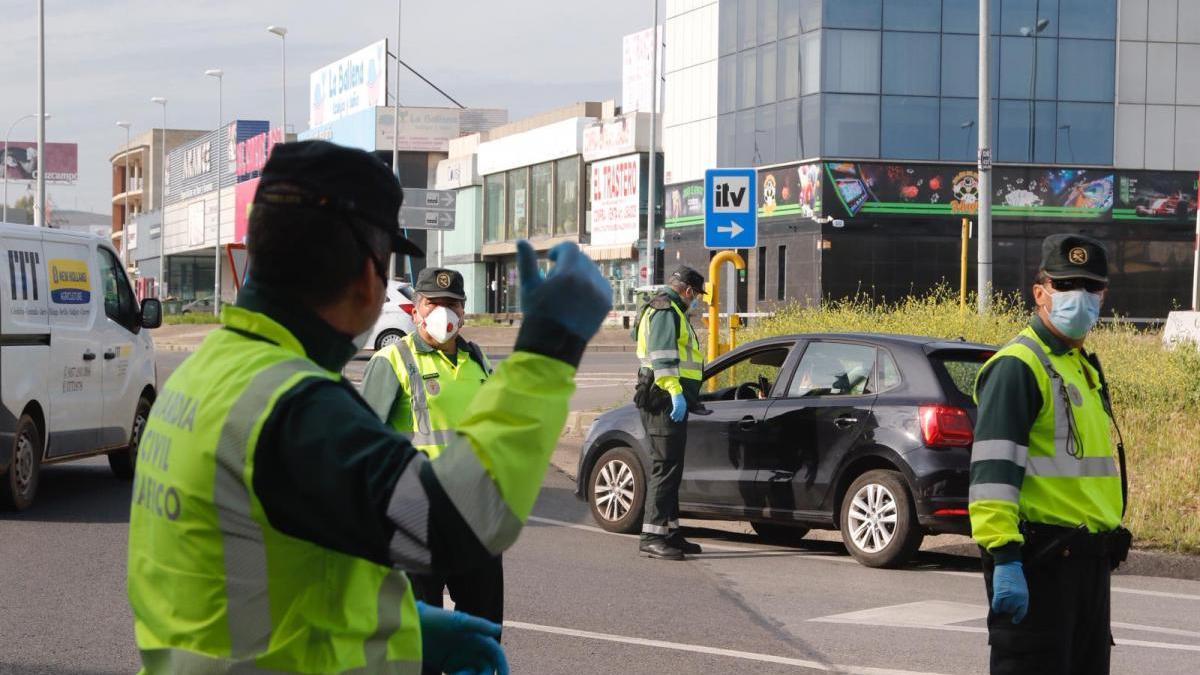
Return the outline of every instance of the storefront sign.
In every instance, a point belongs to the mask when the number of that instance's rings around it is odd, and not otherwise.
[[[582,152],[585,161],[589,161],[628,154],[636,151],[637,117],[636,113],[609,120],[597,121],[583,129]]]
[[[234,243],[245,243],[247,237],[249,216],[253,205],[253,201],[260,179],[256,177],[236,184],[235,191],[234,236]]]
[[[402,108],[400,109],[398,150],[410,152],[446,152],[448,148],[448,140],[460,136],[460,111],[453,109],[431,108]],[[376,150],[389,150],[393,148],[394,125],[395,113],[394,108],[387,107],[376,109]]]
[[[340,119],[302,131],[297,136],[299,140],[324,140],[344,146],[373,152],[376,148],[376,120],[377,112],[373,109],[358,112]]]
[[[456,189],[482,184],[482,180],[477,171],[477,155],[473,154],[451,158],[440,161],[437,168],[436,181],[436,188],[442,190]]]
[[[1192,222],[1197,218],[1197,178],[1195,173],[1138,171],[1118,173],[1117,186],[1117,200],[1113,210],[1113,219],[1125,221]]]
[[[702,180],[682,184],[667,186],[665,196],[665,227],[669,228],[703,224],[705,207],[704,196],[704,185]]]
[[[221,187],[231,187],[237,180],[237,144],[269,131],[269,122],[239,120],[180,146],[168,154],[166,160],[165,205],[176,204],[216,190],[219,182]]]
[[[807,218],[819,217],[822,206],[821,183],[821,165],[817,163],[809,163],[758,171],[758,203],[759,217],[764,219],[789,216]]]
[[[35,181],[40,168],[45,166],[45,181],[49,183],[75,183],[78,175],[78,146],[74,143],[44,143],[45,161],[38,157],[36,142],[12,141],[0,147],[0,163],[9,181]]]
[[[386,104],[388,63],[387,56],[387,40],[381,40],[310,74],[310,111],[309,126],[314,127],[331,122],[354,113]]]
[[[235,160],[237,179],[243,181],[259,175],[275,145],[284,142],[284,132],[282,128],[274,128],[268,132],[254,136],[244,141],[237,143]]]
[[[622,108],[627,111],[651,111],[654,54],[655,48],[655,36],[658,36],[659,78],[657,109],[661,112],[662,90],[662,82],[664,77],[665,51],[662,46],[662,26],[656,32],[653,27],[623,37],[622,82]]]
[[[639,239],[640,207],[640,154],[596,162],[591,165],[591,200],[592,246],[604,246],[633,243]]]

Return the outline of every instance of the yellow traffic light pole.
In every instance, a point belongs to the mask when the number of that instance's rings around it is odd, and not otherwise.
[[[721,268],[727,262],[733,264],[736,270],[746,270],[746,264],[742,257],[732,250],[726,250],[718,253],[711,259],[709,269],[709,280],[707,284],[707,293],[709,306],[708,329],[708,344],[707,361],[712,361],[721,353],[719,337],[719,323],[720,303],[719,296]],[[736,319],[730,312],[731,332],[730,348],[732,348]]]

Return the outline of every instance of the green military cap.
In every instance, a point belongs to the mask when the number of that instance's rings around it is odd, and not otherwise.
[[[464,280],[462,274],[452,269],[436,267],[427,267],[419,273],[414,289],[416,293],[429,298],[450,298],[465,301]]]
[[[1050,279],[1084,278],[1107,283],[1108,279],[1107,251],[1101,242],[1091,237],[1075,234],[1055,234],[1045,238],[1043,242],[1041,268]]]

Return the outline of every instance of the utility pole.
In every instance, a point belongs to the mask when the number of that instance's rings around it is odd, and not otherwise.
[[[989,23],[990,11],[989,0],[979,0],[978,134],[978,151],[979,197],[978,220],[979,228],[978,251],[978,313],[985,314],[989,311],[992,282],[992,232],[991,209],[992,190],[991,185],[992,158],[990,144],[990,28]]]
[[[399,183],[400,180],[399,149],[398,145],[399,131],[400,103],[399,95],[400,83],[400,49],[402,18],[402,0],[397,0],[397,33],[395,49],[396,67],[394,101],[393,130],[393,146],[392,157],[393,171]],[[415,277],[412,273],[412,264],[410,256],[404,256],[404,269],[410,283],[415,283]],[[403,228],[403,235],[407,237],[407,228]]]
[[[659,50],[658,13],[658,0],[651,0],[653,5],[652,50],[651,81],[651,122],[648,176],[647,213],[647,234],[646,251],[647,285],[653,285],[655,277],[654,235],[656,215],[657,129],[658,56]]]
[[[37,65],[38,87],[37,130],[36,138],[37,150],[37,167],[35,204],[33,217],[34,225],[40,227],[45,226],[45,168],[46,164],[45,153],[45,25],[44,17],[45,11],[45,0],[38,0],[38,48]]]

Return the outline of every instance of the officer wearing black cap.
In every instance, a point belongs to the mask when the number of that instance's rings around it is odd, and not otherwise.
[[[513,543],[529,515],[565,419],[576,366],[611,305],[611,290],[591,261],[571,244],[550,251],[556,265],[548,277],[538,274],[536,256],[527,242],[518,242],[523,323],[511,356],[488,378],[437,459],[431,460],[379,419],[340,372],[357,350],[353,340],[374,326],[385,298],[388,256],[421,252],[399,234],[400,185],[387,166],[368,153],[318,141],[277,145],[266,164],[249,219],[248,257],[253,276],[221,318],[222,324],[166,381],[143,432],[130,525],[127,585],[145,672],[418,672],[424,666],[447,672],[508,672],[496,623],[417,602],[404,572],[450,573],[482,565]]]
[[[1041,264],[1032,289],[1037,311],[1026,329],[981,367],[976,384],[978,411],[970,470],[969,510],[973,536],[982,549],[985,584],[990,604],[988,623],[992,673],[1108,673],[1110,654],[1110,573],[1125,559],[1132,537],[1121,525],[1127,498],[1123,444],[1111,442],[1115,425],[1109,392],[1098,358],[1083,347],[1087,334],[1097,323],[1108,286],[1107,251],[1099,241],[1082,235],[1058,234],[1044,239]]]
[[[413,316],[417,331],[378,351],[369,361],[363,380],[363,396],[383,421],[411,438],[414,446],[432,459],[439,456],[492,370],[488,358],[476,344],[465,339],[460,333],[464,318],[466,297],[463,276],[455,270],[446,268],[424,268],[415,283],[416,300]],[[442,607],[444,590],[448,590],[457,610],[501,624],[503,620],[503,572],[500,555],[475,568],[454,574],[437,573],[412,575],[416,597],[429,605]]]
[[[645,502],[645,511],[639,551],[650,558],[682,560],[685,553],[700,553],[700,546],[684,539],[679,529],[678,500],[687,436],[686,419],[690,411],[694,413],[705,411],[699,401],[700,385],[703,378],[703,354],[695,332],[686,315],[705,294],[703,277],[691,267],[680,266],[670,276],[666,289],[642,308],[633,331],[640,365],[635,401],[651,444],[652,465]]]

